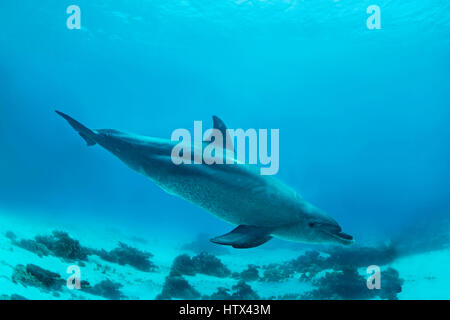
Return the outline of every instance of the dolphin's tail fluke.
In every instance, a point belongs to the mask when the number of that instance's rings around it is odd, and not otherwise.
[[[91,130],[80,123],[69,116],[59,111],[55,110],[55,112],[66,120],[79,134],[86,142],[88,146],[92,146],[96,144],[95,137],[96,137],[96,133]]]

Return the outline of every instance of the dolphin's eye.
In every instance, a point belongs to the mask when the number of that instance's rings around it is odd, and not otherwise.
[[[310,228],[311,226],[311,228],[315,226],[315,223],[314,222],[309,222],[308,224]]]

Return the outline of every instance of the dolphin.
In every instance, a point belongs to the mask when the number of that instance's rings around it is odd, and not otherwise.
[[[345,233],[334,219],[321,210],[300,197],[296,191],[272,176],[260,174],[255,165],[237,164],[174,164],[171,157],[173,147],[179,142],[163,139],[132,134],[110,129],[91,130],[64,113],[55,111],[73,127],[89,146],[99,145],[117,157],[129,167],[151,179],[166,192],[180,197],[202,208],[225,221],[238,227],[228,233],[211,239],[213,243],[231,246],[235,248],[252,248],[262,245],[274,237],[297,242],[350,244],[354,242],[353,237]],[[226,135],[226,126],[220,118],[213,116],[214,128]],[[201,147],[193,146],[193,152],[203,152]],[[229,152],[224,152],[224,157],[234,156]]]

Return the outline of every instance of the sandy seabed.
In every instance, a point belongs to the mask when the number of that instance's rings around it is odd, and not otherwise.
[[[121,228],[120,224],[97,222],[97,226],[62,220],[55,217],[50,221],[41,221],[36,218],[2,211],[0,215],[0,296],[4,299],[14,298],[41,299],[99,299],[114,298],[98,291],[71,290],[66,287],[65,282],[68,277],[67,268],[71,265],[79,265],[81,273],[81,280],[88,281],[91,286],[106,280],[119,284],[116,291],[121,293],[116,298],[131,299],[143,299],[168,298],[163,296],[159,296],[162,292],[168,276],[172,273],[171,269],[175,258],[182,254],[186,254],[192,257],[197,254],[183,247],[188,242],[195,239],[174,238],[168,235],[157,238],[140,234],[135,234],[128,228]],[[450,274],[447,269],[450,264],[450,249],[439,250],[397,257],[381,269],[392,268],[398,271],[398,276],[402,281],[401,290],[397,295],[398,299],[450,299]],[[66,231],[73,239],[78,240],[80,244],[99,249],[113,250],[119,241],[144,252],[151,252],[151,261],[156,270],[140,270],[131,265],[108,261],[95,254],[80,263],[49,254],[42,256],[14,244],[8,234],[12,232],[19,239],[34,239],[36,235],[49,235],[54,230]],[[202,296],[211,296],[221,288],[228,288],[230,293],[240,280],[236,275],[247,269],[249,264],[259,266],[274,264],[294,259],[303,253],[288,247],[269,251],[263,247],[247,250],[230,250],[223,254],[215,255],[231,273],[227,276],[210,275],[199,272],[192,274],[184,273],[182,279],[188,282],[188,287],[182,287],[189,292],[171,298],[194,297],[191,291],[195,291]],[[249,292],[247,285],[261,298],[299,299],[302,294],[314,289],[313,283],[308,281],[300,281],[298,275],[279,281],[259,281],[250,279],[239,290]],[[55,290],[28,283],[21,283],[14,274],[18,265],[26,266],[31,264],[52,272],[59,276],[59,288]],[[365,268],[358,268],[358,272],[366,278]],[[316,276],[320,277],[326,271],[322,271]]]

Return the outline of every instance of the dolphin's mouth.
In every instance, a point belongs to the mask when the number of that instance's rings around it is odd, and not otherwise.
[[[321,231],[335,239],[338,242],[342,244],[348,245],[353,243],[354,242],[354,238],[350,235],[343,232],[340,226],[333,225],[329,224],[321,224]]]
[[[354,238],[352,236],[341,231],[340,231],[336,233],[329,232],[325,232],[328,234],[340,242],[340,243],[348,245],[353,243],[354,242]]]

